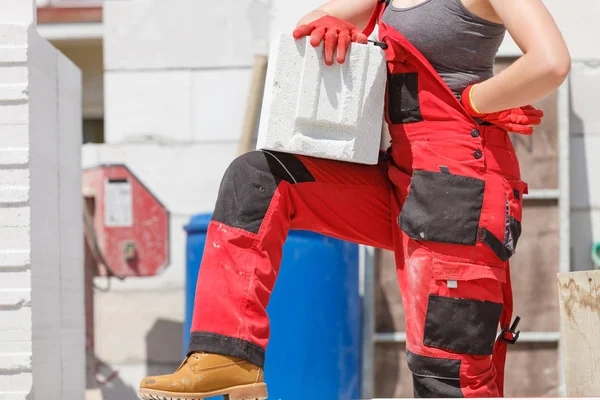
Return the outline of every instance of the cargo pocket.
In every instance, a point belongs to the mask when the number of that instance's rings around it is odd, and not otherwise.
[[[492,355],[503,307],[502,284],[506,281],[506,271],[500,266],[488,266],[465,263],[434,260],[433,269],[425,321],[423,345],[462,354],[479,355]]]
[[[479,239],[494,251],[494,252],[502,261],[506,261],[515,253],[517,244],[522,230],[521,226],[522,216],[522,201],[523,195],[528,193],[528,188],[526,183],[520,180],[503,179],[504,199],[503,210],[504,218],[499,220],[503,222],[503,226],[495,231],[502,233],[496,236],[492,230],[486,227],[482,227],[479,234]]]
[[[476,244],[485,184],[483,180],[445,172],[437,172],[421,170],[414,170],[407,199],[402,209],[399,224],[403,231],[411,238],[418,240],[468,245]]]
[[[405,124],[423,121],[420,109],[418,86],[418,72],[390,74],[388,74],[388,88],[387,92],[388,98],[387,106],[388,110],[388,118],[392,124]]]

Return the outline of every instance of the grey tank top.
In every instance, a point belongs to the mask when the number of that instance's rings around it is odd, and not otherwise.
[[[505,35],[505,27],[478,17],[466,9],[460,0],[426,0],[415,6],[407,8],[396,8],[391,4],[385,9],[382,21],[400,32],[419,50],[432,65],[456,96],[460,97],[462,92],[468,85],[480,82],[493,77],[493,68],[495,57]]]

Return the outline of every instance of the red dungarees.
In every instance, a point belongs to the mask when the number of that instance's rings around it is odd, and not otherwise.
[[[427,60],[399,32],[379,21],[379,39],[387,45],[388,77],[386,116],[392,138],[391,148],[377,166],[366,166],[269,151],[255,151],[235,159],[225,173],[208,233],[198,281],[189,351],[203,351],[243,358],[262,366],[270,332],[266,307],[278,273],[283,243],[290,228],[311,230],[339,238],[394,251],[398,278],[406,317],[408,367],[413,372],[415,397],[502,397],[506,341],[496,338],[498,329],[511,323],[512,298],[508,260],[513,253],[521,231],[522,196],[527,192],[527,185],[521,181],[517,158],[507,133],[497,127],[480,125],[469,116]],[[386,4],[379,1],[365,33],[371,33]],[[510,341],[514,336],[509,332],[502,336]]]

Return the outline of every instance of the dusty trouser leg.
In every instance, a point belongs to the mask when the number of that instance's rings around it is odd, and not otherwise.
[[[384,160],[377,166],[365,166],[317,159],[267,151],[257,151],[240,156],[230,165],[223,179],[213,217],[208,229],[204,254],[199,274],[188,356],[175,373],[142,379],[138,394],[141,399],[202,399],[215,396],[225,396],[231,400],[248,400],[265,399],[268,395],[262,368],[269,335],[269,324],[266,307],[278,273],[283,245],[289,228],[311,230],[344,239],[389,249],[393,246],[392,221],[397,209],[386,172],[388,163]]]
[[[290,228],[306,229],[353,241],[385,248],[392,248],[392,231],[391,192],[384,161],[378,166],[366,166],[316,159],[269,151],[257,151],[242,156],[233,162],[224,176],[213,217],[208,229],[206,244],[198,280],[189,352],[201,351],[241,358],[259,366],[263,365],[269,334],[269,324],[266,308],[277,277],[282,254],[282,247]]]

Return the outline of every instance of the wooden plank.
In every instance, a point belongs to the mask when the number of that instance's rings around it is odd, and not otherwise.
[[[600,271],[583,271],[558,274],[558,283],[561,324],[561,333],[567,392],[567,396],[600,396]]]

